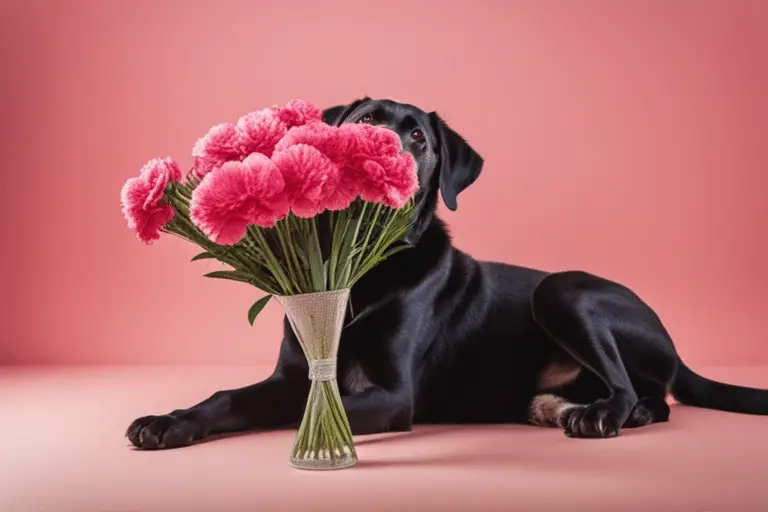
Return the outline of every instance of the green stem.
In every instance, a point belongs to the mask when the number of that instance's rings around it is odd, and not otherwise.
[[[383,255],[391,245],[403,236],[408,226],[408,220],[410,217],[410,206],[407,206],[400,210],[389,209],[383,220],[383,224],[380,232],[361,264],[356,270],[355,274],[348,284],[351,288],[364,275],[372,268],[380,262]],[[398,228],[392,227],[399,222],[404,223]]]
[[[314,457],[317,457],[317,448],[318,444],[319,436],[322,426],[321,424],[322,420],[322,412],[323,412],[321,404],[317,404],[317,410],[315,410],[312,417],[313,425],[310,426],[310,431],[309,450],[311,453],[314,452]]]
[[[188,215],[188,208],[182,197],[175,193],[166,194],[166,199],[176,211],[176,215],[168,226],[170,232],[175,232],[184,239],[197,245],[214,255],[217,259],[235,269],[246,273],[251,276],[254,285],[266,292],[276,294],[279,287],[265,279],[269,275],[259,271],[259,256],[243,244],[231,246],[222,246],[211,241],[192,223]],[[178,187],[173,187],[173,191],[178,191]]]
[[[349,257],[344,263],[343,282],[343,287],[350,287],[349,280],[353,272],[355,258],[359,261],[363,254],[366,245],[359,246],[360,252],[358,258]],[[365,216],[368,203],[363,201],[360,215],[356,223],[350,244],[351,244],[351,249],[357,248],[358,235],[359,235]]]
[[[332,428],[336,436],[341,442],[342,453],[345,445],[353,454],[355,453],[351,434],[351,430],[343,408],[343,404],[333,381],[326,381],[321,383],[323,392],[328,408],[329,415],[332,422]]]
[[[335,426],[338,431],[338,435],[345,444],[350,444],[349,448],[352,449],[351,442],[351,437],[348,443],[347,441],[345,433],[349,429],[348,422],[343,407],[343,402],[339,399],[339,395],[334,388],[333,383],[329,383],[327,387],[328,400],[334,420]]]
[[[329,258],[329,289],[336,290],[336,268],[338,264],[339,244],[339,239],[338,230],[340,223],[339,217],[344,215],[343,211],[337,214],[336,212],[331,211],[329,214],[329,231],[331,234],[331,250]]]
[[[255,239],[263,251],[268,263],[268,267],[272,272],[275,278],[283,288],[283,295],[289,295],[293,293],[293,288],[290,281],[283,271],[281,264],[276,258],[266,239],[260,229],[254,226],[248,226],[248,231]]]
[[[293,457],[300,458],[306,450],[308,440],[307,437],[307,430],[309,426],[309,422],[302,421],[300,425],[293,451]],[[304,414],[303,418],[308,418],[309,413],[310,414],[312,402],[310,392],[310,398],[305,406]]]
[[[313,261],[310,262],[311,266],[311,272],[313,276],[313,284],[315,289],[313,291],[317,292],[326,290],[326,280],[325,278],[321,244],[320,245],[319,235],[316,222],[317,217],[309,219],[312,240],[309,242],[315,246],[315,250],[309,253],[314,256]]]
[[[367,230],[367,232],[362,245],[363,249],[358,257],[355,270],[359,268],[364,258],[365,253],[367,248],[373,231],[377,222],[383,206],[382,204],[377,204]]]
[[[275,227],[282,249],[288,260],[288,266],[292,264],[294,270],[292,273],[297,281],[299,292],[305,292],[309,290],[305,276],[294,247],[294,246],[288,242],[291,241],[290,232],[283,233],[287,226],[287,222],[280,221],[277,222]]]
[[[327,452],[329,457],[334,460],[351,455],[356,456],[351,430],[345,415],[341,398],[338,392],[336,381],[314,381],[311,386],[303,420],[300,426],[292,452],[293,457],[299,459],[320,459]]]

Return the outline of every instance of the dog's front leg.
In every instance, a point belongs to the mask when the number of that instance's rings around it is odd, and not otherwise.
[[[340,371],[339,380],[342,391],[342,399],[353,435],[360,435],[394,431],[406,431],[411,429],[414,415],[414,378],[412,370],[414,340],[418,340],[421,334],[418,330],[419,321],[409,318],[408,314],[417,315],[398,300],[378,302],[372,314],[361,313],[344,329],[339,350]],[[370,297],[376,294],[369,292]]]
[[[392,431],[406,431],[412,428],[413,408],[411,394],[403,390],[389,390],[378,387],[373,387],[357,394],[343,397],[343,404],[354,435],[361,435]]]
[[[214,434],[231,433],[248,430],[286,427],[300,423],[310,384],[307,378],[307,361],[288,322],[284,321],[284,336],[276,369],[272,376],[261,382],[238,389],[219,391],[196,405],[187,409],[179,409],[167,414],[144,416],[133,421],[125,434],[134,446],[144,449],[159,449],[185,446]]]
[[[138,418],[129,426],[126,435],[134,446],[144,449],[160,449],[182,447],[215,434],[228,433],[256,429],[277,428],[299,423],[309,387],[306,376],[275,374],[263,381],[243,388],[216,392],[209,398],[188,409],[180,409],[164,415],[154,415]]]

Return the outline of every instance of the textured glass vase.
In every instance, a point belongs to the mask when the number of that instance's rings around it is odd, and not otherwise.
[[[305,410],[291,454],[289,464],[295,468],[316,470],[339,469],[355,466],[357,459],[351,430],[341,399],[336,376],[336,360],[342,328],[349,297],[349,289],[301,294],[289,296],[275,296],[282,306],[309,363],[309,377],[311,385]]]

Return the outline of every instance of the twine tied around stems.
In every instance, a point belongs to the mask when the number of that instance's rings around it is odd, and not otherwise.
[[[309,379],[316,381],[329,381],[336,378],[336,358],[330,358],[328,359],[323,359],[311,360],[309,363]]]

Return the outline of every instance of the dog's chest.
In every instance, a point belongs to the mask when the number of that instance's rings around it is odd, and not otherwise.
[[[364,391],[373,385],[371,381],[368,378],[362,366],[356,362],[345,365],[340,381],[344,393],[352,395],[360,393]]]

